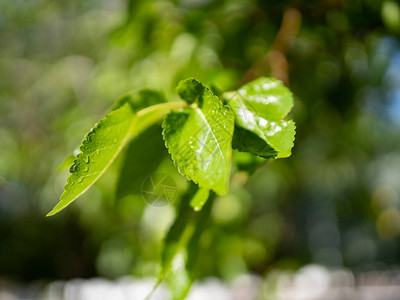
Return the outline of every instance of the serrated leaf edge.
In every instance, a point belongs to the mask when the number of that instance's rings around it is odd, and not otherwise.
[[[62,200],[63,195],[65,194],[67,185],[72,182],[70,179],[72,175],[67,178],[67,182],[64,186],[64,191],[60,198],[60,201],[56,205],[46,216],[47,217],[53,216],[62,210],[69,205],[90,188],[104,173],[114,161],[133,134],[133,129],[139,118],[144,115],[163,108],[169,111],[164,112],[166,114],[172,109],[176,108],[180,108],[187,105],[182,101],[177,102],[169,102],[156,105],[143,109],[137,112],[133,117],[125,138],[120,142],[120,146],[117,150],[115,154],[106,165],[103,170],[99,172],[97,178],[81,192],[71,200],[67,203],[58,207],[58,206]],[[127,105],[132,109],[129,103],[125,103],[123,106],[110,112],[106,116],[93,126],[93,128],[86,135],[84,139],[79,148],[82,152],[83,143],[88,140],[88,136],[90,136],[98,126],[100,126],[107,118],[110,115]],[[79,160],[78,156],[74,161],[73,165],[75,165]],[[97,174],[94,173],[90,175]]]
[[[291,156],[291,151],[290,149],[290,154],[286,156],[279,156],[279,151],[280,151],[274,144],[270,142],[263,129],[255,122],[255,125],[259,132],[262,133],[262,138],[260,137],[263,141],[275,150],[278,154],[275,158],[275,159],[280,158],[286,158],[290,156]],[[233,91],[227,92],[223,94],[223,98],[226,99],[227,105],[230,106],[229,104],[229,100],[227,97],[228,95],[232,96],[232,95],[237,93],[241,88],[237,91]],[[288,115],[289,111],[280,121],[283,121],[289,123],[293,123],[294,127],[294,137],[295,139],[296,131],[296,126],[294,121],[292,120],[287,120],[283,119]],[[236,100],[240,102],[250,113],[254,114],[243,101],[240,98],[242,97],[237,97]],[[256,133],[242,126],[237,124],[236,126],[238,126],[242,128],[255,134]],[[234,113],[235,119],[236,121],[237,117],[235,111],[232,109]],[[256,117],[263,119],[268,122],[270,123],[270,121],[266,120],[263,118],[259,116]],[[290,148],[292,149],[294,145],[292,141],[293,146]],[[245,151],[240,151],[243,152],[247,152]]]

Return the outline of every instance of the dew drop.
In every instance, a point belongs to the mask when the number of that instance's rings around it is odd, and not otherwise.
[[[84,172],[88,172],[89,168],[90,167],[86,166],[85,167],[83,170]]]
[[[88,164],[90,160],[89,156],[86,156],[85,159],[85,163]]]
[[[77,180],[78,182],[79,183],[83,182],[84,178],[81,177]]]
[[[195,211],[199,211],[201,209],[197,206],[195,207],[194,208]]]
[[[72,173],[76,171],[76,164],[74,164],[70,167],[69,172]]]

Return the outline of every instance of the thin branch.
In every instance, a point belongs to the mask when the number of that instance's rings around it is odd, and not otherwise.
[[[242,81],[245,83],[263,75],[266,75],[269,70],[271,75],[283,81],[286,86],[289,82],[288,73],[288,65],[286,56],[299,31],[301,24],[302,16],[299,10],[295,8],[287,8],[284,12],[280,29],[270,49],[263,58],[254,64],[245,74]]]

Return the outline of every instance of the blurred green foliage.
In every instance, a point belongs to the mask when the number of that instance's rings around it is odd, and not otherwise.
[[[219,276],[227,280],[246,272],[266,273],[275,268],[296,268],[310,262],[333,266],[345,266],[354,269],[382,268],[400,263],[400,132],[400,51],[398,39],[400,33],[399,6],[396,1],[362,0],[309,1],[221,0],[96,1],[0,0],[0,278],[25,280],[85,277],[100,275],[113,278],[127,274],[142,276],[157,276],[159,270],[160,244],[174,218],[176,204],[162,207],[148,206],[139,193],[116,198],[117,172],[123,165],[123,159],[118,160],[99,182],[67,210],[48,220],[44,216],[57,202],[69,170],[57,171],[66,154],[74,152],[93,124],[100,119],[118,97],[130,90],[138,88],[160,88],[170,100],[174,97],[173,89],[179,80],[193,76],[212,87],[216,93],[236,88],[255,77],[273,75],[286,82],[295,95],[293,118],[297,123],[296,144],[291,158],[268,161],[257,169],[258,159],[235,151],[237,174],[232,178],[229,195],[214,200],[207,226],[198,243],[201,257],[197,277]],[[177,193],[185,190],[187,182],[176,176]],[[162,167],[165,173],[172,166],[167,162]],[[255,172],[249,179],[247,172]]]

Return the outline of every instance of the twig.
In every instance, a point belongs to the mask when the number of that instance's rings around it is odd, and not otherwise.
[[[271,75],[283,81],[286,86],[289,82],[288,73],[288,65],[286,56],[291,46],[299,31],[301,24],[302,16],[299,10],[295,8],[287,8],[284,12],[281,26],[270,49],[266,55],[252,66],[245,74],[242,81],[245,83],[263,75],[267,74],[269,69]]]

